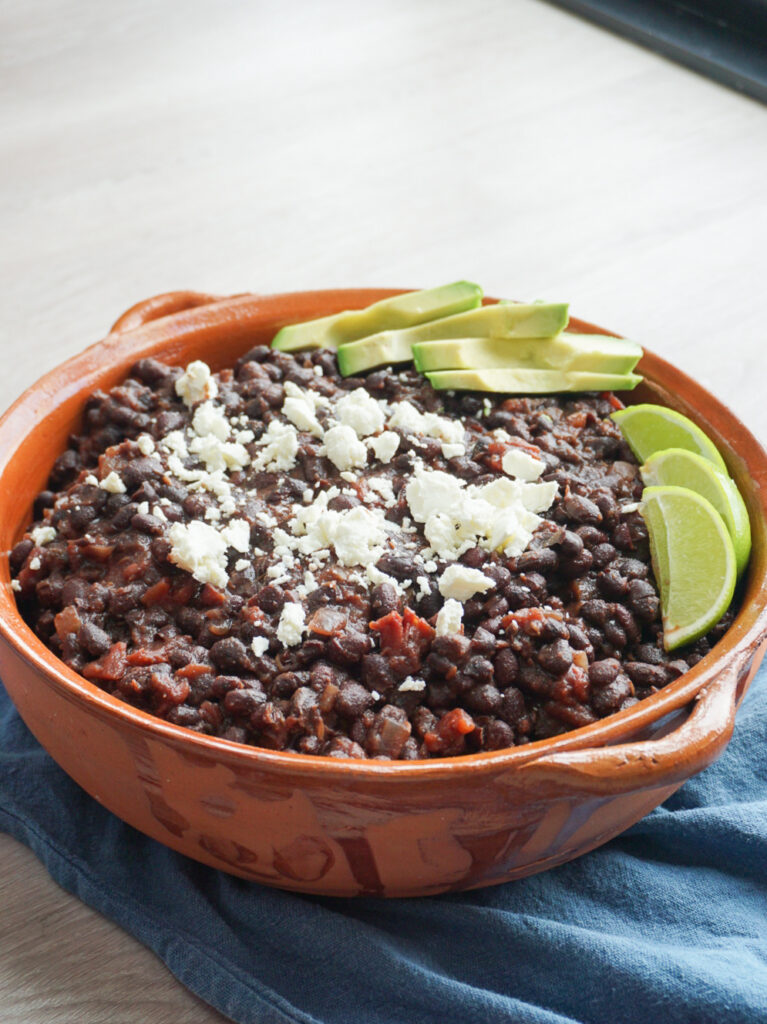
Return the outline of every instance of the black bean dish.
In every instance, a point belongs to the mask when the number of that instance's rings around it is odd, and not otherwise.
[[[378,370],[363,378],[340,378],[334,351],[323,350],[293,355],[258,346],[218,375],[199,362],[182,369],[143,359],[122,385],[90,397],[83,432],[57,460],[47,490],[38,497],[35,524],[11,553],[14,587],[27,622],[66,664],[116,697],[176,724],[237,742],[337,757],[417,759],[504,748],[568,731],[627,707],[672,680],[703,655],[728,621],[678,656],[665,654],[644,523],[635,508],[643,487],[635,460],[609,415],[620,403],[611,394],[507,399],[436,391],[415,371]]]

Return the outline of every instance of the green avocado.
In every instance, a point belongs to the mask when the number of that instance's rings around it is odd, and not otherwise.
[[[641,347],[633,342],[612,337],[592,334],[580,335],[565,332],[555,338],[477,338],[422,342],[412,346],[416,369],[423,371],[447,369],[524,368],[571,370],[593,370],[602,373],[626,373],[632,371],[643,354]]]
[[[407,328],[439,318],[448,317],[480,306],[483,294],[481,287],[471,282],[461,281],[431,289],[411,292],[380,301],[360,310],[349,310],[325,317],[283,327],[274,337],[271,347],[285,352],[326,347],[333,348],[382,331]]]
[[[620,390],[631,390],[642,380],[641,376],[631,373],[615,374],[584,371],[569,371],[550,369],[518,368],[489,368],[476,370],[460,369],[426,372],[427,377],[435,389],[471,390],[515,394],[537,394],[565,392]]]
[[[403,330],[391,330],[373,335],[339,348],[338,359],[342,375],[349,376],[377,366],[410,361],[413,357],[412,350],[414,345],[432,340],[480,338],[552,338],[568,324],[568,304],[509,303],[485,306]]]

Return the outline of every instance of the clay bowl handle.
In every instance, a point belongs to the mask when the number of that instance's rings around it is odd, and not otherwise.
[[[223,297],[194,291],[173,291],[154,296],[138,303],[128,309],[113,324],[110,333],[124,332],[136,329],[154,320],[190,309],[219,301]]]
[[[690,714],[682,725],[660,738],[611,746],[545,755],[521,766],[520,770],[529,782],[566,786],[596,794],[616,795],[633,791],[671,786],[684,781],[709,765],[722,753],[732,734],[737,704],[748,681],[746,669],[749,660],[753,658],[752,669],[758,665],[761,652],[754,654],[753,649],[740,652],[716,679],[700,692]]]

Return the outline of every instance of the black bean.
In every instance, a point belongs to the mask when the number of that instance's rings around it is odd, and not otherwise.
[[[567,640],[559,639],[551,643],[544,645],[538,652],[538,662],[545,670],[553,675],[562,675],[571,667],[573,660],[573,653]]]
[[[333,636],[327,644],[326,650],[328,658],[335,663],[344,666],[350,666],[359,662],[363,656],[369,652],[372,646],[372,641],[369,636],[354,630],[349,630],[339,635]]]
[[[588,670],[589,680],[592,685],[596,687],[603,687],[610,684],[618,675],[621,669],[620,661],[612,658],[595,661],[590,665]]]
[[[399,601],[397,593],[393,585],[389,583],[382,583],[376,585],[372,590],[370,594],[371,618],[376,619],[383,617],[391,612],[396,611],[399,606]]]
[[[240,640],[233,637],[226,637],[214,643],[210,650],[210,658],[219,670],[226,672],[247,671],[252,668],[252,656]]]
[[[604,716],[614,713],[620,709],[625,700],[633,695],[633,688],[627,676],[620,674],[611,682],[605,686],[594,691],[591,697],[591,705],[597,714]]]
[[[413,559],[413,554],[409,551],[401,551],[399,552],[388,552],[381,557],[376,564],[376,568],[398,580],[404,580],[412,577],[415,571],[415,565]]]
[[[561,552],[569,558],[579,555],[583,549],[584,545],[584,541],[578,534],[571,531],[566,531],[560,543]]]
[[[495,666],[495,673],[497,685],[503,688],[509,686],[516,681],[517,675],[519,671],[519,666],[515,652],[507,648],[496,655]]]
[[[369,690],[374,690],[383,694],[387,693],[395,684],[395,678],[388,659],[379,653],[371,653],[364,656],[361,663],[361,673],[362,681]]]
[[[82,647],[95,657],[98,657],[107,652],[112,645],[112,640],[106,631],[94,623],[85,621],[78,632],[78,641]]]
[[[465,697],[465,702],[469,709],[479,714],[495,714],[500,710],[502,703],[502,695],[496,687],[490,683],[483,683],[471,689]]]
[[[526,714],[526,709],[524,697],[520,689],[511,686],[503,690],[500,714],[504,721],[515,726]]]
[[[586,546],[591,548],[598,544],[604,543],[608,541],[607,535],[600,530],[593,526],[582,526],[577,528],[576,532]]]
[[[611,605],[601,600],[596,599],[583,602],[581,608],[581,613],[587,620],[603,627],[609,619],[612,612]]]
[[[644,688],[661,688],[674,677],[673,669],[670,673],[666,664],[650,664],[643,662],[625,662],[624,667],[625,671],[635,684]]]
[[[593,557],[591,551],[584,547],[577,555],[561,557],[559,567],[562,574],[568,578],[573,579],[582,577],[592,568],[593,562]]]
[[[508,724],[502,720],[495,719],[490,721],[485,728],[484,732],[483,743],[484,748],[488,750],[500,750],[514,745],[515,741],[515,736],[513,728]]]
[[[612,568],[600,573],[597,577],[597,584],[601,593],[606,597],[614,600],[621,598],[627,593],[629,582],[627,578],[622,576],[616,569]]]
[[[131,522],[132,528],[140,532],[152,535],[158,535],[162,534],[164,529],[162,521],[153,515],[146,513],[138,513],[132,517]]]
[[[362,504],[361,500],[356,495],[345,493],[334,496],[328,503],[328,508],[333,511],[344,511],[353,508]]]
[[[335,708],[339,714],[349,718],[356,718],[374,704],[374,699],[369,691],[359,683],[353,682],[346,682],[341,687],[335,702]]]
[[[595,545],[591,550],[594,567],[599,570],[603,569],[613,561],[617,554],[616,549],[609,543]]]
[[[563,500],[562,504],[565,511],[572,520],[589,525],[594,525],[602,521],[602,514],[596,504],[586,497],[576,494],[569,494]]]
[[[259,607],[268,614],[273,614],[281,610],[286,600],[284,592],[280,586],[273,584],[269,584],[260,589],[257,595],[257,602]]]
[[[558,557],[556,552],[551,548],[544,548],[536,550],[532,549],[524,552],[516,558],[516,564],[518,572],[535,572],[548,573],[553,571],[557,568],[558,562]]]
[[[653,586],[645,580],[634,578],[628,585],[628,601],[629,605],[639,619],[645,622],[651,622],[658,617],[660,606],[659,598]]]

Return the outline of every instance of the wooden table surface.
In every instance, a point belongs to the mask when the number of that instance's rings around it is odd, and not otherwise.
[[[389,2],[257,3],[148,0],[112,3],[5,0],[0,17],[0,267],[3,285],[1,406],[5,406],[42,372],[104,334],[118,313],[142,297],[177,287],[227,293],[351,285],[428,286],[459,278],[478,280],[489,294],[570,300],[574,312],[660,351],[735,407],[757,436],[767,437],[767,408],[762,385],[767,221],[767,120],[763,107],[537,0],[393,0]],[[3,835],[0,840],[0,1016],[4,1024],[164,1024],[204,1024],[225,1019],[185,991],[154,956],[125,933],[60,890],[26,849]]]

